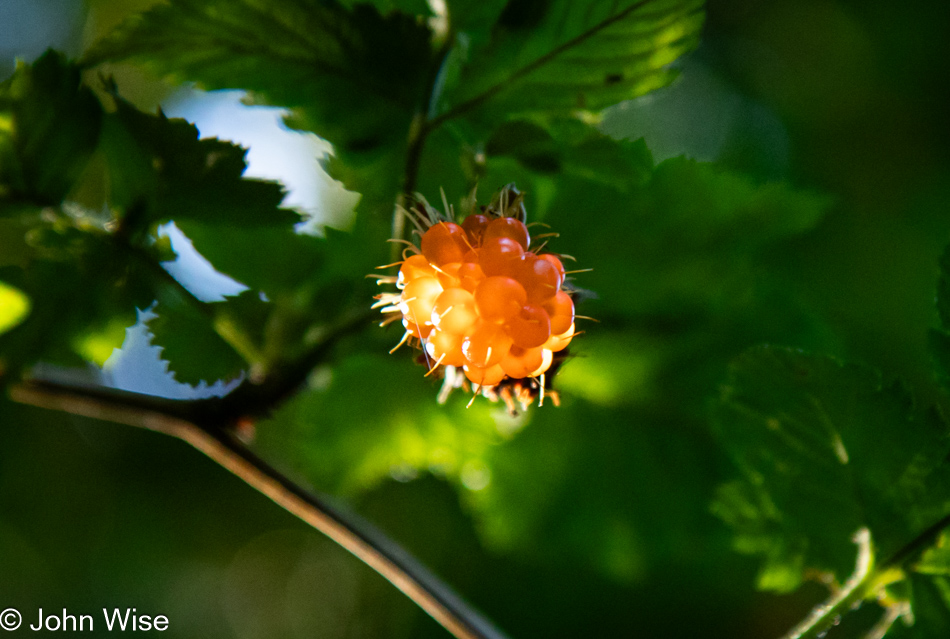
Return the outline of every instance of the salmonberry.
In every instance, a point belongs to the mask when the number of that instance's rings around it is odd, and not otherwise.
[[[491,221],[484,230],[483,243],[487,244],[492,240],[496,238],[509,238],[515,241],[521,246],[524,251],[528,250],[530,238],[526,226],[520,221],[516,219],[508,217],[500,217]]]
[[[480,246],[483,242],[483,238],[485,231],[491,220],[488,216],[474,213],[466,217],[461,226],[467,232],[469,239],[473,246]]]
[[[394,283],[399,292],[379,294],[376,306],[402,320],[405,331],[402,341],[422,348],[431,371],[444,370],[449,388],[463,384],[460,373],[491,399],[503,398],[512,411],[515,399],[524,405],[537,395],[544,396],[544,373],[564,358],[564,350],[574,338],[574,301],[564,288],[566,272],[558,255],[532,252],[520,194],[509,185],[497,195],[490,206],[474,211],[459,225],[430,207],[422,198],[410,214],[422,237],[415,254],[405,257],[396,276],[379,277],[380,281]]]
[[[471,332],[474,325],[479,319],[479,315],[476,309],[476,301],[472,293],[464,289],[455,287],[444,290],[436,300],[433,306],[431,316],[431,322],[438,330],[453,334],[463,335]]]
[[[481,387],[486,387],[493,386],[501,382],[505,378],[506,374],[504,370],[500,365],[497,364],[492,366],[483,368],[482,367],[468,366],[464,367],[464,374],[469,380]]]
[[[508,323],[508,331],[514,344],[522,348],[529,348],[538,347],[547,342],[551,334],[551,319],[542,307],[531,304],[526,304],[520,310]]]
[[[485,278],[475,289],[474,296],[478,311],[481,318],[488,322],[504,323],[509,321],[518,314],[527,300],[527,294],[523,285],[511,277],[497,276]]]
[[[484,273],[488,276],[504,276],[511,275],[520,264],[524,257],[524,251],[521,245],[515,240],[505,237],[499,237],[486,241],[482,246],[479,252],[479,263]]]
[[[451,222],[443,221],[433,225],[423,236],[421,243],[422,254],[432,265],[439,266],[453,262],[461,262],[470,247],[465,231],[459,226]]]

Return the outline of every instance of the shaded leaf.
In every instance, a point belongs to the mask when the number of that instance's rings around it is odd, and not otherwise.
[[[212,384],[216,381],[234,379],[241,375],[247,366],[245,359],[220,335],[215,322],[219,306],[226,306],[228,302],[206,304],[185,298],[185,294],[176,294],[168,292],[154,309],[157,315],[146,323],[152,335],[152,344],[161,347],[161,358],[169,363],[169,368],[178,382],[198,386],[202,381]]]
[[[945,423],[934,415],[914,408],[908,393],[898,386],[884,386],[878,374],[869,369],[795,351],[764,347],[753,349],[736,360],[715,412],[715,422],[721,441],[743,474],[744,481],[721,488],[715,507],[717,514],[736,528],[738,549],[766,556],[759,586],[786,591],[799,585],[804,569],[831,571],[841,580],[850,573],[851,535],[863,525],[869,528],[882,563],[929,526],[950,512],[950,466],[944,463],[950,447]]]
[[[446,407],[436,404],[437,382],[423,378],[424,368],[411,362],[406,353],[383,354],[384,347],[396,339],[394,335],[380,344],[381,331],[373,327],[359,338],[359,351],[317,370],[311,378],[311,388],[258,426],[257,444],[268,454],[290,461],[295,469],[321,489],[352,495],[363,493],[390,479],[405,481],[429,474],[451,481],[473,515],[484,542],[494,550],[542,564],[551,560],[578,565],[625,584],[642,579],[656,567],[651,561],[683,561],[716,534],[704,509],[708,483],[694,481],[697,475],[714,471],[701,452],[708,449],[708,433],[670,422],[656,428],[657,416],[641,406],[633,411],[614,411],[572,398],[568,387],[563,406],[531,407],[524,416],[510,418],[501,407],[478,398],[469,409],[463,392],[450,397]],[[679,498],[670,501],[665,491],[656,491],[657,481]],[[369,388],[374,401],[364,400]]]
[[[142,207],[136,223],[146,228],[151,224],[172,220],[193,219],[209,223],[225,223],[232,226],[294,225],[301,217],[293,211],[279,208],[285,192],[279,183],[241,177],[246,167],[245,148],[215,139],[199,140],[197,127],[181,119],[168,119],[162,114],[146,115],[118,98],[118,111],[107,119],[103,132],[103,150],[109,167],[113,205],[125,208]]]
[[[525,120],[516,120],[505,123],[494,131],[486,146],[489,166],[500,158],[515,158],[524,169],[546,176],[561,173],[597,184],[612,186],[622,191],[628,191],[645,183],[650,178],[653,167],[653,158],[642,139],[634,142],[613,139],[601,133],[596,129],[575,119],[557,120],[547,127]]]
[[[932,577],[911,573],[908,578],[910,594],[909,599],[914,616],[910,619],[896,621],[887,634],[888,639],[927,639],[945,636],[950,632],[950,580],[945,576]]]
[[[913,565],[914,571],[922,574],[950,576],[950,539],[946,530],[937,540],[933,546],[927,549]]]
[[[459,42],[459,47],[479,47],[488,43],[492,28],[497,22],[502,13],[510,3],[506,0],[447,0],[449,24],[453,30],[465,33],[465,42]]]
[[[31,65],[20,63],[12,76],[0,85],[0,215],[4,215],[8,203],[24,200],[41,205],[58,205],[82,173],[98,139],[102,114],[101,106],[90,90],[81,85],[80,70],[76,65],[67,62],[61,54],[49,50]]]
[[[293,291],[307,281],[330,275],[323,270],[331,266],[332,262],[327,255],[327,239],[296,234],[292,227],[248,228],[227,227],[196,221],[184,221],[177,224],[192,242],[196,250],[209,260],[216,269],[257,291],[261,291],[274,300]],[[348,274],[350,279],[362,271],[353,271]]]
[[[406,14],[427,17],[431,16],[432,12],[431,8],[426,0],[341,0],[340,4],[350,10],[361,4],[369,4],[377,8],[379,12],[383,15],[398,11]]]
[[[333,143],[338,153],[373,154],[391,145],[404,145],[409,122],[419,103],[422,83],[430,62],[429,31],[411,16],[395,12],[383,17],[376,8],[360,3],[350,11],[334,3],[315,0],[173,0],[129,21],[92,49],[87,56],[88,63],[133,59],[163,75],[196,82],[206,89],[242,89],[252,92],[254,100],[292,109],[288,123],[295,128],[310,130]]]
[[[592,268],[594,272],[577,275],[576,282],[579,287],[592,290],[603,300],[594,307],[595,312],[623,312],[638,315],[667,315],[680,318],[717,309],[746,305],[757,280],[756,261],[769,245],[807,230],[817,223],[829,206],[829,199],[779,183],[758,185],[743,176],[720,170],[714,166],[678,157],[659,164],[649,173],[649,155],[641,145],[625,143],[631,168],[625,192],[601,182],[567,176],[558,181],[557,190],[544,219],[561,237],[551,242],[551,250],[568,252],[578,258],[577,268]],[[644,174],[650,177],[640,186]]]

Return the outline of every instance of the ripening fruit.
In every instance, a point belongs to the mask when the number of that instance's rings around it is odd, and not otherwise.
[[[507,375],[514,379],[518,379],[529,377],[532,372],[540,368],[543,362],[543,351],[540,347],[527,349],[514,345],[510,349],[508,354],[501,360],[500,365]]]
[[[462,288],[448,288],[441,293],[434,303],[431,314],[431,322],[439,331],[459,335],[468,333],[479,319],[474,294]]]
[[[525,304],[516,315],[508,321],[508,332],[514,344],[522,348],[528,348],[539,347],[547,341],[551,334],[551,321],[546,311],[539,306],[532,304]]]
[[[481,387],[492,386],[501,382],[504,378],[506,374],[502,367],[497,364],[486,368],[471,366],[465,366],[464,371],[465,376],[471,381]]]
[[[517,219],[508,217],[501,217],[493,220],[489,223],[485,229],[483,239],[483,243],[487,243],[496,238],[509,238],[517,242],[524,251],[528,249],[530,239],[526,226]]]
[[[403,289],[409,281],[422,277],[434,277],[438,274],[426,258],[422,255],[412,255],[403,262],[398,275],[396,284],[398,288]]]
[[[467,233],[472,246],[480,246],[483,242],[483,237],[486,228],[490,222],[490,217],[480,214],[471,214],[465,218],[461,226]]]
[[[524,255],[524,250],[518,242],[510,238],[500,237],[486,241],[482,246],[479,252],[479,263],[483,271],[487,276],[510,275],[517,266]]]
[[[422,339],[427,338],[433,330],[433,326],[426,324],[419,324],[415,322],[410,322],[406,317],[402,321],[403,326],[405,327],[406,331],[410,336]]]
[[[553,334],[557,335],[566,331],[574,323],[574,305],[572,300],[566,292],[562,291],[558,291],[552,299],[546,302],[543,306],[551,318],[551,330]]]
[[[465,262],[460,265],[457,274],[459,281],[459,285],[466,290],[473,292],[480,282],[486,277],[480,265],[476,262]]]
[[[542,254],[538,256],[538,258],[547,262],[554,266],[559,275],[558,286],[559,287],[563,284],[566,276],[566,272],[560,259],[554,255],[550,254]]]
[[[440,330],[433,330],[425,346],[426,352],[434,362],[439,362],[445,366],[464,366],[467,362],[462,353],[462,348],[463,336],[458,334],[450,334]]]
[[[559,256],[531,251],[529,230],[521,220],[506,215],[503,211],[523,210],[516,190],[507,187],[482,212],[469,214],[460,225],[449,221],[423,202],[424,211],[414,210],[416,228],[425,228],[419,247],[421,253],[406,257],[400,264],[398,275],[379,277],[380,282],[395,284],[398,292],[378,294],[376,306],[402,324],[406,331],[401,341],[422,349],[431,372],[453,366],[455,375],[461,368],[466,378],[489,398],[502,398],[513,411],[513,401],[524,403],[543,393],[544,375],[556,359],[554,353],[563,351],[575,336],[573,299],[563,288],[566,274]],[[451,388],[463,383],[458,376],[445,388]]]
[[[475,289],[474,297],[480,317],[488,322],[501,323],[509,321],[520,312],[527,300],[527,294],[523,286],[516,280],[510,277],[498,276],[485,278]]]
[[[402,295],[402,311],[407,321],[421,325],[430,323],[432,309],[436,300],[443,290],[438,280],[434,277],[420,277],[407,283]]]
[[[507,334],[503,326],[483,321],[475,325],[470,333],[464,337],[462,345],[462,352],[466,359],[467,363],[481,367],[487,367],[499,363],[508,352],[512,344],[512,340]]]
[[[432,265],[439,266],[453,262],[461,262],[470,248],[465,231],[455,223],[442,221],[434,225],[423,235],[421,243],[422,254]]]
[[[546,349],[542,349],[542,362],[540,366],[529,374],[530,377],[534,377],[543,374],[551,365],[553,361],[553,351]]]
[[[571,324],[568,330],[561,334],[553,335],[543,344],[543,348],[547,349],[553,352],[557,352],[567,347],[574,335],[574,324]]]
[[[561,278],[555,266],[549,262],[534,255],[526,255],[515,270],[515,276],[523,285],[528,295],[528,302],[535,304],[542,304],[555,296],[559,288]]]

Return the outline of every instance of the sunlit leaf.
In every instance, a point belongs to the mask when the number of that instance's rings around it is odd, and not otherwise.
[[[617,2],[601,1],[581,4],[556,0],[541,2],[508,3],[494,28],[490,45],[466,66],[444,98],[442,112],[448,117],[479,110],[492,114],[533,112],[568,113],[580,110],[598,110],[665,85],[674,77],[667,66],[696,45],[703,18],[701,0],[648,0]]]
[[[30,299],[19,290],[0,281],[0,333],[3,333],[22,322],[30,312]]]
[[[100,329],[79,335],[74,339],[73,348],[78,354],[88,361],[101,367],[113,354],[115,350],[121,347],[125,339],[127,329],[131,324],[131,318],[118,316],[110,319],[106,325]]]
[[[497,415],[503,415],[503,409],[480,402],[466,410],[466,398],[455,396],[445,408],[434,401],[439,385],[423,377],[425,369],[414,364],[405,352],[388,356],[384,352],[372,355],[355,354],[336,365],[319,368],[311,378],[311,389],[297,397],[269,420],[259,425],[260,445],[294,461],[321,489],[347,493],[360,493],[392,477],[407,480],[429,471],[462,483],[466,470],[485,463],[481,460],[488,449],[504,439],[495,424]],[[366,394],[371,387],[373,399],[366,402]]]
[[[42,256],[33,256],[26,269],[16,266],[0,267],[1,278],[27,294],[32,299],[32,312],[24,322],[0,336],[0,351],[10,367],[16,368],[41,360],[73,365],[99,361],[122,343],[123,329],[135,323],[135,308],[148,308],[154,299],[159,285],[141,264],[127,260],[128,255],[107,243],[97,234],[74,231],[64,233],[38,228],[36,238],[45,237],[38,248]]]

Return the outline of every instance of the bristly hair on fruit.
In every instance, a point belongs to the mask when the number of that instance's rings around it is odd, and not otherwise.
[[[575,335],[573,290],[567,282],[561,255],[545,251],[548,239],[558,234],[548,232],[535,238],[541,244],[532,244],[523,195],[511,183],[495,194],[487,206],[478,206],[474,190],[462,206],[469,211],[459,225],[443,191],[444,212],[433,207],[418,193],[402,212],[413,227],[413,241],[395,240],[405,244],[401,261],[378,268],[400,267],[396,275],[375,276],[379,284],[395,285],[397,291],[378,294],[374,306],[387,316],[380,325],[401,321],[405,332],[391,353],[406,344],[422,352],[416,359],[428,369],[426,376],[441,376],[444,381],[438,400],[444,403],[454,388],[474,389],[472,400],[478,395],[504,403],[511,413],[547,396],[558,405],[558,395],[549,388],[550,379],[567,356],[567,347]]]

